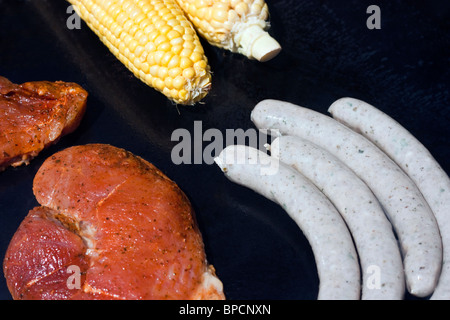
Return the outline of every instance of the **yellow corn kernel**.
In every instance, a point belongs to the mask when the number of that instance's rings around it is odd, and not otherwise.
[[[195,75],[195,69],[191,67],[192,68],[187,68],[183,70],[183,77],[186,79],[192,79]]]
[[[172,83],[174,88],[180,90],[183,88],[186,82],[186,78],[185,80],[183,76],[177,76],[173,81]]]
[[[178,104],[191,105],[199,101],[206,96],[211,86],[211,77],[210,68],[199,39],[191,23],[175,0],[68,0],[79,15],[109,49],[134,75],[150,86],[156,89]],[[203,68],[199,68],[199,59],[202,63]]]
[[[179,66],[180,61],[180,57],[177,55],[172,55],[171,59],[170,60],[167,65],[168,68],[171,69],[175,68],[175,67]]]
[[[184,70],[179,67],[177,67],[169,69],[168,75],[173,79],[174,78],[181,74],[183,71]]]
[[[266,61],[276,56],[280,52],[281,47],[277,41],[270,36],[267,32],[269,25],[268,19],[269,15],[268,7],[264,0],[176,0],[185,13],[194,25],[199,34],[203,37],[211,44],[231,51],[240,53],[251,59],[256,59],[260,61]]]
[[[193,64],[193,63],[190,59],[189,57],[182,57],[180,60],[180,65],[181,69],[183,69],[190,68]]]

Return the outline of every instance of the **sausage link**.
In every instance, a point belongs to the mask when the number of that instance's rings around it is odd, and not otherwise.
[[[214,159],[216,163],[230,180],[251,189],[283,207],[289,215],[298,225],[311,245],[314,254],[320,282],[318,300],[348,300],[360,298],[360,274],[357,254],[350,233],[341,216],[327,198],[310,182],[296,170],[255,148],[239,145],[235,146],[231,145],[224,149],[219,156]]]
[[[342,98],[333,103],[328,110],[335,119],[345,124],[354,130],[359,132],[374,143],[394,160],[411,178],[416,184],[435,215],[441,234],[443,250],[443,266],[439,280],[431,299],[450,299],[450,181],[449,177],[426,147],[404,127],[390,116],[371,105],[358,99],[348,98]]]
[[[299,136],[316,144],[333,154],[353,170],[371,189],[382,205],[395,230],[400,242],[403,259],[407,289],[411,294],[421,297],[427,296],[433,292],[440,273],[442,261],[442,245],[438,227],[433,213],[417,187],[404,171],[383,152],[367,139],[334,119],[318,112],[289,103],[275,100],[264,100],[257,104],[251,114],[251,119],[259,129],[278,129],[281,134]]]
[[[363,283],[362,288],[362,300],[398,300],[404,298],[405,284],[401,254],[392,227],[376,197],[362,180],[342,162],[325,150],[304,139],[293,136],[280,136],[273,141],[270,148],[272,156],[293,167],[314,183],[330,200],[335,206],[347,224],[353,237],[358,253],[361,266]]]

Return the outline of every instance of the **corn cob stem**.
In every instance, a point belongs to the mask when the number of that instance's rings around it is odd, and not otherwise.
[[[211,44],[235,52],[240,53],[251,59],[256,59],[260,61],[266,61],[271,59],[277,55],[280,51],[281,47],[278,42],[269,35],[266,30],[270,27],[268,21],[269,15],[268,7],[264,0],[176,0],[180,6],[194,25],[199,34],[203,37]]]
[[[275,57],[279,52],[281,48],[277,41],[274,39],[265,31],[258,25],[252,25],[245,28],[240,32],[236,32],[235,41],[238,45],[237,47],[239,52],[250,58],[253,58],[259,61],[264,62],[269,60]]]
[[[79,15],[116,57],[137,77],[145,83],[161,92],[176,103],[186,105],[193,105],[207,95],[211,85],[211,77],[210,68],[202,46],[194,29],[175,0],[68,0]]]

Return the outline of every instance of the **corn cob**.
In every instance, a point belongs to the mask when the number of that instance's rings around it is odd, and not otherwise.
[[[240,53],[251,59],[256,59],[260,61],[266,61],[277,55],[281,49],[280,44],[265,31],[269,28],[269,12],[268,7],[264,0],[176,0],[180,6],[194,25],[199,34],[203,37],[211,44],[231,51]]]
[[[78,14],[117,58],[137,77],[145,83],[161,92],[177,104],[190,105],[194,104],[203,98],[209,91],[211,84],[210,67],[199,39],[191,23],[186,17],[175,0],[69,0]]]

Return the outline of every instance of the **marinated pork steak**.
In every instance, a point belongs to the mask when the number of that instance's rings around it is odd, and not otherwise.
[[[58,81],[54,82],[44,81],[27,82],[20,85],[12,83],[7,79],[0,76],[0,171],[11,165],[16,166],[26,164],[46,147],[58,141],[60,137],[74,131],[78,126],[85,112],[88,93],[76,83]]]
[[[124,150],[109,145],[92,144],[72,147],[59,152],[45,161],[34,178],[33,190],[37,200],[43,206],[32,209],[19,227],[8,247],[3,266],[8,287],[14,299],[210,299],[225,299],[222,284],[215,274],[215,270],[207,261],[201,234],[196,223],[192,207],[188,199],[179,187],[152,164]]]

